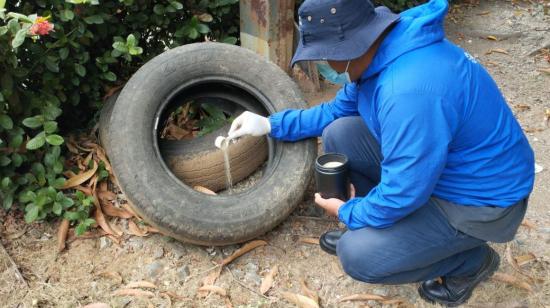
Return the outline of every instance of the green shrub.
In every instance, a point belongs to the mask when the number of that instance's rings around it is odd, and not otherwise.
[[[236,44],[238,32],[238,0],[200,0],[180,2],[173,0],[156,1],[142,0],[59,0],[10,1],[0,0],[0,196],[3,208],[10,209],[15,203],[25,210],[25,221],[30,222],[53,216],[65,217],[77,224],[76,232],[81,233],[94,221],[88,218],[92,205],[91,199],[78,192],[65,194],[60,190],[65,182],[64,172],[69,168],[63,156],[65,128],[83,128],[101,106],[103,96],[112,88],[119,86],[133,74],[144,62],[167,49],[188,43],[208,39]],[[99,179],[107,178],[103,173]]]

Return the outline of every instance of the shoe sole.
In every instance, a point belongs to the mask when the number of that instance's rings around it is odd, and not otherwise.
[[[492,276],[500,266],[500,256],[493,249],[489,247],[492,252],[494,259],[489,266],[485,271],[474,283],[473,287],[462,296],[456,301],[451,302],[433,298],[425,292],[421,284],[418,290],[419,295],[426,301],[432,303],[438,303],[444,305],[448,307],[455,307],[460,305],[466,302],[471,296],[473,291],[477,286],[481,282],[486,280]]]

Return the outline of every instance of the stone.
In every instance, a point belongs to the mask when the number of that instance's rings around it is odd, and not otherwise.
[[[158,246],[154,248],[153,253],[153,258],[155,259],[159,259],[163,257],[164,255],[164,250],[162,246]]]
[[[185,265],[178,268],[177,273],[178,278],[182,281],[185,281],[186,278],[189,277],[190,273],[190,270],[188,265]]]
[[[99,241],[100,241],[100,250],[102,250],[111,246],[112,242],[110,239],[105,236],[101,237]]]
[[[146,267],[147,276],[152,279],[156,278],[161,274],[163,270],[163,266],[165,266],[160,262],[156,261],[152,263],[151,263],[148,265]]]
[[[258,274],[258,269],[259,271],[258,265],[257,265],[253,263],[247,263],[244,267],[245,274],[244,275],[244,279],[256,285],[260,285],[261,281],[261,277]]]

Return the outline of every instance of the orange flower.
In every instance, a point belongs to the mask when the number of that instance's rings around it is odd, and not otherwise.
[[[54,25],[47,20],[49,18],[43,17],[38,17],[31,27],[30,26],[29,33],[32,35],[46,35],[54,29]]]

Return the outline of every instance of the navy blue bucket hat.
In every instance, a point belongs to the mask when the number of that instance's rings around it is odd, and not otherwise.
[[[298,12],[299,20],[300,41],[290,66],[300,61],[325,60],[345,61],[355,59],[363,55],[374,43],[379,36],[391,25],[399,19],[399,15],[393,13],[386,7],[376,7],[368,0],[306,0],[300,7]]]

